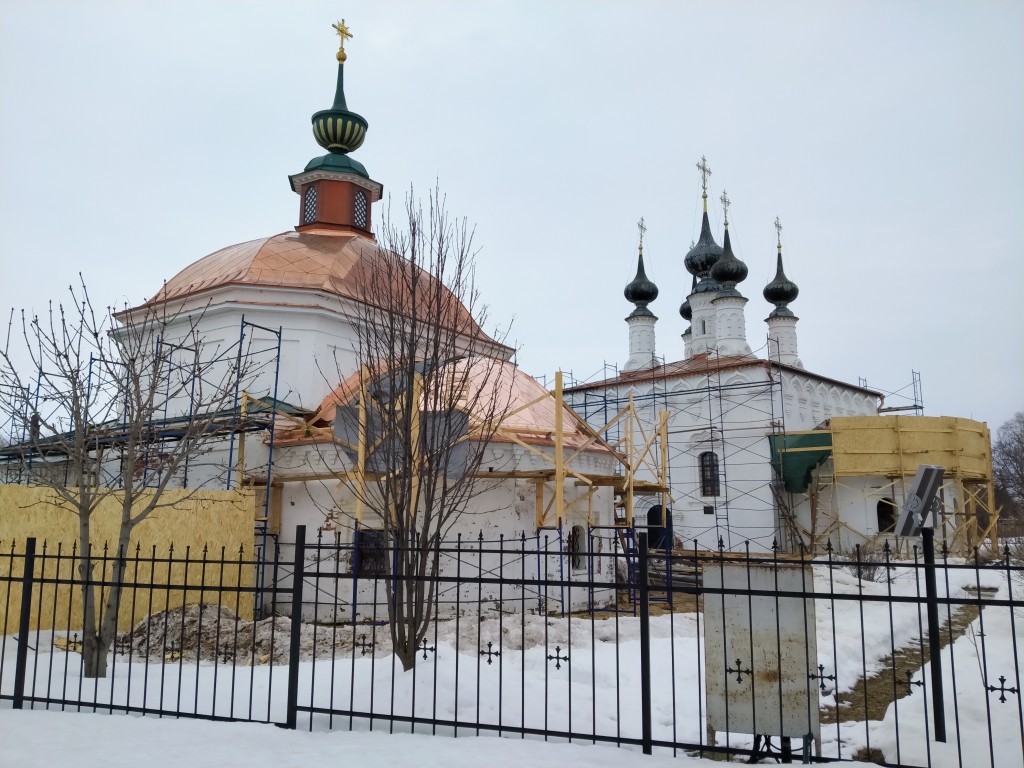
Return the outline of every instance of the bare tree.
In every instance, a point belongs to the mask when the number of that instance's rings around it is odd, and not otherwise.
[[[105,677],[108,652],[116,635],[125,560],[133,530],[156,510],[174,504],[163,494],[166,489],[188,485],[188,469],[230,431],[232,404],[243,357],[206,350],[197,328],[203,313],[171,314],[165,305],[151,304],[119,314],[95,310],[84,282],[69,288],[70,302],[53,305],[42,316],[12,313],[0,359],[0,414],[10,426],[10,445],[3,449],[10,479],[47,487],[51,503],[78,516],[78,575],[82,581],[84,674],[88,677]],[[111,497],[120,511],[117,542],[94,542],[97,509]],[[104,561],[102,545],[115,547]],[[108,581],[102,589],[90,580]],[[113,572],[104,573],[108,561]]]
[[[1002,498],[1006,517],[1019,521],[1024,513],[1024,411],[1020,411],[999,427],[992,450],[993,470],[997,491]]]
[[[355,515],[373,521],[375,546],[392,564],[384,569],[390,630],[394,651],[407,671],[415,664],[416,651],[434,616],[441,543],[489,482],[479,473],[491,438],[511,404],[512,350],[482,330],[487,315],[475,285],[472,234],[465,221],[453,221],[446,212],[444,199],[434,190],[425,213],[410,192],[401,222],[388,219],[382,225],[375,257],[364,260],[356,322],[357,349],[361,370],[338,391],[337,442],[344,446],[352,467],[343,477],[356,505]]]

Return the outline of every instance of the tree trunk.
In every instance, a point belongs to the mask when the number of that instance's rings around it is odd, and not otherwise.
[[[388,591],[388,608],[391,639],[394,654],[402,663],[403,671],[408,671],[415,666],[416,646],[414,640],[416,636],[416,627],[412,626],[411,617],[406,612],[408,583],[403,578],[387,578],[386,582]],[[403,569],[403,565],[400,560],[398,567],[400,573]]]
[[[403,671],[407,672],[415,668],[417,648],[411,642],[411,638],[407,637],[401,642],[394,645],[394,653],[401,663]]]
[[[96,631],[96,605],[95,586],[91,583],[95,565],[92,558],[89,519],[83,515],[80,519],[80,533],[81,551],[78,567],[82,593],[83,619],[81,652],[83,661],[83,673],[86,678],[93,678],[105,676],[106,670],[105,652],[101,659],[98,649],[98,639]]]
[[[84,637],[82,650],[83,662],[83,676],[88,679],[106,677],[108,648],[101,642],[101,638],[94,632],[86,632]]]
[[[95,575],[95,562],[91,556],[88,528],[86,524],[79,529],[83,545],[79,566],[79,574],[82,581],[83,611],[83,640],[82,644],[83,674],[87,679],[107,677],[108,655],[116,637],[118,617],[125,570],[124,556],[126,547],[124,543],[130,535],[130,529],[122,529],[117,555],[110,576],[110,585],[103,600],[104,589],[89,583]],[[104,557],[104,567],[97,577],[99,581],[104,581],[106,576]],[[97,599],[97,594],[101,595],[102,603]]]
[[[417,580],[399,579],[390,579],[393,591],[389,601],[389,621],[394,652],[406,672],[415,667],[421,644],[426,637],[433,617],[433,595],[426,595],[423,588],[424,579],[421,575]],[[435,563],[430,578],[436,578],[438,569]],[[433,554],[419,552],[417,556],[428,557]]]

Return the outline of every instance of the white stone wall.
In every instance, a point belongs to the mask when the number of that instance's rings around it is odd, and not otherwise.
[[[775,361],[803,369],[803,364],[798,355],[796,325],[798,318],[794,317],[780,317],[769,317],[766,321],[768,325],[768,357]]]
[[[710,293],[692,293],[689,298],[691,306],[692,316],[691,328],[692,332],[690,351],[692,355],[707,353],[714,350],[717,338],[716,323],[716,313],[713,303],[716,294]]]
[[[626,371],[639,369],[652,366],[655,361],[655,325],[658,318],[652,315],[630,315],[626,320],[629,327],[629,356],[622,370]]]
[[[714,549],[720,538],[727,548],[740,549],[749,541],[752,550],[770,550],[774,540],[784,541],[772,492],[773,473],[770,462],[770,433],[812,429],[834,415],[872,415],[877,413],[878,400],[863,390],[790,369],[773,369],[774,383],[769,380],[769,372],[759,361],[748,366],[677,377],[668,382],[638,383],[629,388],[612,386],[604,391],[573,392],[567,395],[574,407],[595,427],[603,426],[624,406],[631,391],[641,420],[650,428],[656,421],[658,410],[669,410],[669,475],[672,491],[673,528],[676,538],[691,546]],[[707,450],[719,455],[720,495],[715,497],[701,495],[699,455]],[[705,514],[705,506],[712,506],[712,514]],[[859,517],[856,525],[867,525]]]
[[[275,301],[297,301],[301,298],[293,291],[283,295],[278,291],[251,289],[235,289],[241,295],[229,297],[236,303],[220,304],[205,310],[198,326],[209,357],[222,356],[227,364],[235,364],[240,344],[247,373],[240,384],[253,395],[264,396],[273,392],[277,373],[277,399],[312,410],[334,386],[357,369],[357,339],[355,330],[338,299],[323,298],[322,304],[335,304],[333,309],[323,306],[294,307],[275,305]],[[279,366],[275,372],[277,360],[277,336],[272,332],[280,328],[282,332]],[[263,328],[245,325],[245,338],[240,342],[243,315],[247,322]],[[184,318],[176,326],[187,329]]]
[[[896,508],[894,515],[898,518],[913,478],[889,478],[882,476],[846,476],[833,479],[833,466],[830,458],[817,469],[821,490],[818,502],[818,536],[831,526],[827,536],[835,552],[846,555],[853,553],[857,545],[866,546],[870,540],[888,540],[895,558],[897,546],[904,555],[910,554],[908,550],[919,543],[919,537],[902,542],[891,532],[883,532],[880,527],[879,502],[886,500],[893,502]],[[963,504],[955,480],[947,480],[939,490],[941,518],[936,527],[936,540],[953,543]],[[795,513],[801,525],[810,530],[812,510],[809,495],[801,494],[794,497],[796,502]]]
[[[180,305],[168,307],[168,316],[178,313],[164,335],[170,340],[182,340],[196,317],[206,359],[222,358],[224,372],[237,360],[242,320],[263,328],[245,327],[246,338],[242,343],[243,358],[248,360],[248,371],[239,385],[257,397],[273,393],[276,373],[278,400],[313,410],[335,386],[358,369],[358,313],[352,302],[331,294],[293,289],[227,286],[211,297],[201,295],[185,299]],[[511,350],[496,346],[486,350],[500,357],[509,357]],[[280,358],[277,365],[277,328],[282,330]]]
[[[720,355],[751,355],[751,350],[746,340],[746,334],[744,308],[748,300],[740,296],[720,296],[714,300],[713,305],[715,312],[715,328],[717,336],[715,347]]]
[[[728,549],[750,540],[754,548],[769,548],[776,533],[776,520],[770,491],[771,473],[767,435],[772,407],[772,391],[761,368],[755,366],[706,377],[692,377],[679,387],[678,406],[670,408],[670,469],[675,507],[676,535],[692,546],[695,539],[701,548],[716,548],[720,538]],[[703,452],[712,452],[718,457],[720,494],[716,497],[702,495],[699,458]],[[707,506],[714,508],[711,514],[704,512]]]
[[[610,557],[585,558],[587,545],[606,555],[614,552],[612,532],[601,527],[613,525],[613,490],[605,486],[595,491],[590,504],[568,511],[560,528],[536,529],[534,483],[522,478],[488,479],[484,474],[468,508],[456,518],[445,539],[445,548],[456,547],[460,541],[467,554],[464,558],[445,557],[440,575],[444,577],[491,578],[503,559],[508,577],[522,578],[521,567],[527,567],[526,579],[540,578],[571,581],[606,580],[614,579],[614,560]],[[352,544],[356,532],[355,499],[351,489],[338,480],[285,482],[282,497],[280,543],[286,551],[292,551],[296,525],[307,525],[307,543],[316,540],[318,530],[327,525],[324,542]],[[612,603],[615,597],[606,589],[593,596],[586,587],[551,588],[539,594],[530,588],[525,596],[514,588],[489,585],[464,584],[459,591],[457,603],[465,610],[476,611],[476,604],[482,600],[492,609],[501,600],[513,606],[526,601],[532,611],[541,603],[549,610],[579,610],[587,607],[593,598],[603,605]],[[482,468],[495,467],[495,471],[527,471],[547,466],[542,460],[515,445],[492,445]],[[583,568],[574,570],[566,552],[568,533],[575,524],[589,531],[593,522],[593,537],[585,536]],[[362,579],[359,583],[358,602],[372,613],[374,600],[386,616],[384,582]],[[572,465],[578,470],[610,473],[615,462],[602,452],[589,451]],[[524,541],[531,552],[563,552],[559,555],[531,555],[528,567],[509,555],[504,557],[490,550],[519,549]],[[319,618],[326,619],[336,612],[332,589],[320,596]],[[289,455],[294,451],[304,453],[310,449],[287,449],[281,452],[282,477],[286,477],[284,466],[301,467],[306,460]],[[567,499],[584,498],[584,492],[572,477],[563,484]],[[381,528],[382,522],[374,513],[366,511],[360,524],[365,528]],[[441,599],[453,611],[456,600],[454,585],[447,585]],[[328,564],[342,573],[351,573],[352,563],[348,552],[341,562]],[[338,612],[351,611],[352,594],[338,594]]]
[[[785,430],[796,431],[814,429],[833,416],[878,415],[879,399],[858,388],[819,378],[809,373],[802,373],[786,370],[782,375],[782,385],[785,407]]]

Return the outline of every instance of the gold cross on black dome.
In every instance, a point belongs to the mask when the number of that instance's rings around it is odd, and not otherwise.
[[[704,155],[702,155],[700,161],[696,166],[701,175],[702,189],[702,197],[704,205],[704,212],[707,213],[707,196],[708,178],[712,173]]]

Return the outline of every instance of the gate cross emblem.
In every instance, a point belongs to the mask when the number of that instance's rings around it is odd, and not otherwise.
[[[733,673],[737,674],[736,682],[741,683],[744,674],[751,675],[753,670],[749,669],[743,669],[739,658],[735,660],[736,669],[726,668],[727,676]]]
[[[560,653],[561,649],[560,646],[556,646],[556,653],[553,655],[547,655],[547,660],[556,660],[556,669],[561,669],[561,662],[564,661],[567,663],[569,662],[568,648],[566,656],[561,656]]]
[[[481,656],[487,656],[487,664],[489,665],[493,664],[492,657],[500,657],[501,654],[500,651],[492,651],[492,642],[488,642],[486,651],[482,650],[479,652]]]
[[[908,695],[913,695],[913,686],[917,686],[919,687],[923,686],[923,680],[916,681],[912,680],[913,673],[908,670],[905,673],[907,678],[906,683],[908,691]]]
[[[989,692],[1000,692],[1000,697],[999,699],[1000,703],[1006,703],[1006,693],[1017,694],[1019,690],[1015,687],[1006,688],[1005,683],[1007,682],[1005,676],[1001,676],[998,678],[1001,686],[997,687],[992,685],[985,686]]]
[[[417,650],[422,651],[423,655],[422,657],[425,661],[427,658],[427,652],[435,652],[435,648],[427,646],[425,637],[421,642],[420,646],[417,647]]]
[[[354,640],[353,643],[353,648],[359,648],[362,656],[366,655],[369,649],[374,647],[373,643],[367,641],[365,633],[359,636],[358,642]]]
[[[813,680],[820,680],[819,687],[822,692],[826,692],[827,688],[824,681],[827,680],[834,682],[837,676],[833,675],[824,675],[824,665],[818,665],[818,674],[809,674],[808,679]]]

